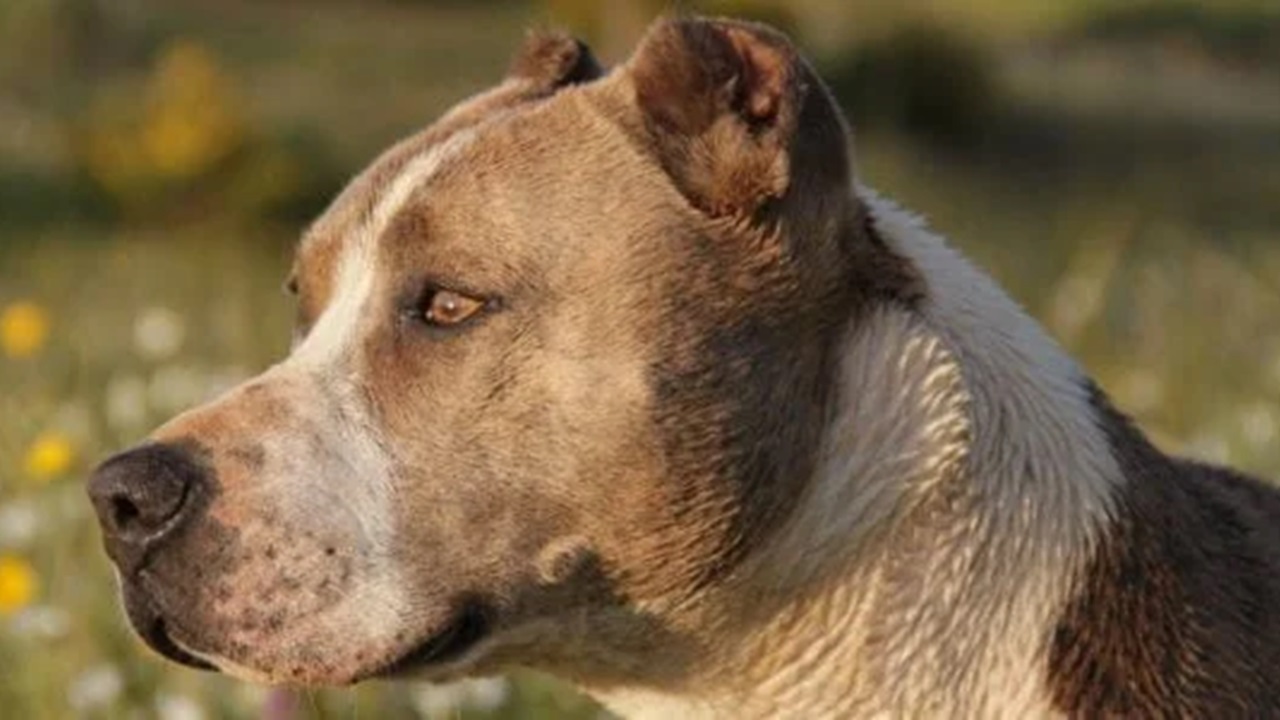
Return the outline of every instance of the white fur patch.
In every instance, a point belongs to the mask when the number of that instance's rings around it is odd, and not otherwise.
[[[355,531],[355,542],[375,562],[372,571],[377,577],[361,578],[351,596],[327,613],[328,637],[385,637],[403,624],[410,607],[398,569],[391,560],[396,504],[391,457],[380,429],[371,421],[361,387],[362,379],[353,375],[350,363],[356,358],[376,286],[376,254],[381,235],[406,203],[446,162],[470,142],[472,133],[463,131],[407,162],[376,202],[368,219],[353,237],[346,238],[339,265],[334,296],[312,330],[286,361],[276,368],[285,384],[308,389],[291,406],[311,415],[300,420],[321,435],[322,453],[305,447],[284,456],[297,458],[299,466],[284,471],[289,480],[276,491],[290,494],[285,506],[305,509],[336,522],[335,509]]]
[[[990,280],[914,218],[863,190],[885,243],[913,263],[925,280],[927,298],[919,313],[890,305],[874,310],[851,329],[841,368],[841,408],[829,429],[820,471],[789,525],[746,566],[719,615],[759,621],[735,639],[721,629],[703,678],[692,680],[700,696],[668,695],[656,706],[652,694],[606,694],[605,700],[631,717],[1040,717],[1054,714],[1046,684],[1047,654],[1055,622],[1106,518],[1122,474],[1094,417],[1081,370],[1032,320]]]
[[[392,458],[380,428],[372,421],[356,363],[364,336],[381,321],[370,314],[378,292],[376,266],[378,244],[387,227],[419,188],[471,139],[466,131],[408,161],[377,199],[367,219],[351,236],[343,238],[332,298],[310,332],[284,361],[231,394],[248,392],[253,386],[262,386],[292,412],[288,427],[260,438],[271,464],[247,491],[261,496],[263,505],[277,509],[286,528],[313,528],[357,558],[349,590],[337,603],[292,620],[284,637],[308,645],[334,643],[333,656],[343,656],[342,643],[355,636],[371,648],[390,647],[394,634],[405,626],[414,610],[405,581],[393,557],[397,502]],[[270,679],[249,668],[190,650],[232,674],[251,680]]]
[[[1077,570],[1088,560],[1097,527],[1105,522],[1121,473],[1098,426],[1080,368],[997,286],[916,219],[865,192],[879,230],[891,248],[911,261],[926,281],[928,299],[919,318],[888,308],[857,332],[845,364],[846,411],[832,428],[828,463],[809,509],[797,524],[817,530],[794,541],[802,557],[839,558],[839,542],[856,541],[848,594],[858,608],[848,616],[869,625],[851,633],[864,648],[855,660],[864,709],[894,713],[930,711],[964,715],[1025,717],[1051,714],[1045,661],[1056,618],[1066,602]],[[862,540],[877,529],[890,533],[881,547],[866,547]]]
[[[304,466],[296,468],[292,477],[363,478],[369,492],[352,493],[342,484],[329,494],[320,489],[319,497],[332,494],[332,502],[350,507],[351,514],[365,527],[365,537],[384,548],[388,542],[392,517],[390,463],[379,429],[370,421],[360,386],[362,379],[353,376],[350,363],[357,357],[361,340],[362,321],[369,317],[369,308],[376,289],[376,257],[378,243],[387,226],[409,199],[444,163],[470,141],[470,133],[464,131],[408,162],[377,201],[367,221],[347,242],[340,259],[334,296],[306,338],[278,369],[286,383],[298,381],[287,376],[301,376],[302,383],[318,386],[319,392],[311,392],[293,405],[301,410],[316,413],[307,423],[325,437],[324,446],[335,451],[318,458],[312,453],[303,454]]]
[[[332,300],[318,319],[311,331],[296,348],[287,362],[297,362],[316,367],[323,367],[354,355],[360,321],[365,315],[366,307],[375,289],[375,264],[378,241],[390,223],[416,190],[438,171],[442,164],[471,142],[473,131],[461,131],[439,145],[431,148],[409,161],[377,200],[367,220],[351,237],[345,238],[336,273],[337,280]]]

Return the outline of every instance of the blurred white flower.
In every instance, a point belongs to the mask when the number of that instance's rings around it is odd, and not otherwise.
[[[273,689],[265,686],[248,683],[234,683],[234,702],[246,710],[259,708],[267,701]]]
[[[510,694],[510,682],[504,677],[493,677],[489,678],[478,678],[467,681],[470,691],[468,702],[469,707],[485,712],[496,710],[506,702]]]
[[[1266,404],[1259,403],[1245,409],[1240,418],[1242,434],[1247,441],[1256,447],[1263,448],[1271,445],[1276,440],[1278,428],[1276,415],[1271,407]]]
[[[68,633],[71,623],[70,615],[63,609],[48,605],[34,605],[26,608],[17,613],[10,621],[10,628],[13,634],[22,637],[44,640],[51,640],[63,637]]]
[[[18,499],[0,506],[0,547],[7,548],[23,548],[31,544],[38,534],[40,523],[39,511],[30,499]]]
[[[112,430],[122,435],[130,435],[144,428],[148,417],[148,406],[147,402],[148,386],[144,379],[135,375],[116,375],[109,380],[105,388],[104,409],[107,421]]]
[[[169,414],[196,404],[204,400],[206,383],[202,373],[195,369],[182,365],[167,365],[156,370],[150,380],[148,387],[148,397],[150,401],[150,407],[163,414]]]
[[[246,367],[234,365],[210,371],[205,378],[205,394],[200,402],[207,402],[225,393],[234,387],[240,384],[250,377],[251,373]]]
[[[155,700],[156,717],[160,720],[204,720],[205,712],[196,701],[187,696],[170,694],[159,694]]]
[[[1190,440],[1187,447],[1187,452],[1195,458],[1209,462],[1220,464],[1230,462],[1230,446],[1225,437],[1210,431],[1203,431]]]
[[[425,684],[416,686],[412,691],[411,697],[413,706],[419,715],[430,720],[447,717],[455,714],[460,710],[465,699],[465,692],[461,682],[445,684]]]
[[[123,688],[123,680],[119,671],[112,665],[103,664],[91,668],[83,672],[72,681],[67,691],[67,700],[73,709],[84,712],[109,705],[119,696]]]
[[[469,679],[446,684],[416,684],[411,692],[412,702],[419,715],[430,720],[455,717],[463,708],[484,711],[495,710],[505,703],[510,693],[510,682],[503,677]]]
[[[137,317],[134,324],[134,342],[136,350],[142,357],[153,360],[162,360],[172,357],[180,349],[185,336],[185,324],[181,315],[167,308],[161,307],[152,307],[143,310]]]

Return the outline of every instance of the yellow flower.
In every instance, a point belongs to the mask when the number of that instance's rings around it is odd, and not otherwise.
[[[178,41],[167,47],[161,55],[149,88],[150,101],[142,129],[142,149],[157,174],[172,178],[192,178],[208,171],[237,148],[243,139],[243,123],[231,84],[222,71],[215,56],[204,46],[188,41]]]
[[[69,440],[61,434],[49,432],[37,437],[27,452],[24,463],[27,474],[37,480],[45,481],[66,473],[74,461],[74,450]]]
[[[18,557],[10,555],[0,555],[0,615],[9,615],[28,605],[35,596],[38,584],[35,572],[29,563]]]
[[[8,305],[0,315],[0,346],[9,357],[26,357],[34,354],[42,347],[48,334],[49,322],[46,312],[39,306],[31,302],[22,301]]]

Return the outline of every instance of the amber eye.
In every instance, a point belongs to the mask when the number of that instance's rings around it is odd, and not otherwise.
[[[464,295],[455,291],[440,289],[432,292],[427,299],[423,313],[423,318],[428,324],[439,327],[450,327],[458,325],[468,320],[480,312],[485,306],[485,301]]]

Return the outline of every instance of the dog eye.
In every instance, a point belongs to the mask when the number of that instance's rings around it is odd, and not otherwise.
[[[456,326],[468,320],[480,312],[486,305],[485,301],[465,295],[455,291],[440,289],[431,292],[427,298],[422,311],[422,318],[427,324],[439,327],[451,327]]]

